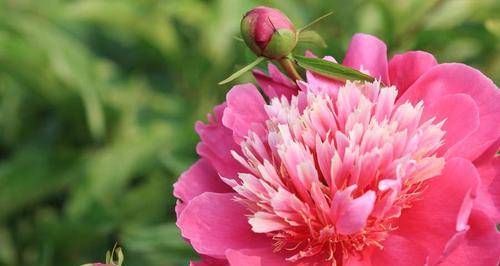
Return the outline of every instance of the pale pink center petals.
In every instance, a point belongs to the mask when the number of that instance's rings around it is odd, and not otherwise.
[[[336,228],[338,233],[346,235],[353,234],[358,232],[366,226],[367,219],[373,209],[374,204],[376,197],[375,192],[369,191],[361,196],[353,200],[348,200],[345,206],[341,206],[341,211],[336,221]]]
[[[304,90],[291,98],[273,98],[264,109],[267,115],[265,131],[259,133],[249,132],[241,139],[241,152],[233,152],[234,158],[246,168],[248,173],[241,173],[238,180],[223,179],[239,194],[235,200],[245,206],[250,213],[248,221],[254,233],[264,234],[274,241],[274,252],[287,254],[287,261],[298,263],[308,259],[321,258],[331,262],[348,260],[349,256],[358,256],[363,249],[374,247],[379,249],[390,233],[396,229],[394,225],[402,210],[409,208],[418,199],[425,187],[425,182],[440,173],[444,166],[444,159],[437,156],[436,152],[443,143],[443,121],[430,117],[423,118],[424,108],[423,102],[415,105],[408,102],[400,105],[395,104],[397,90],[393,87],[381,87],[379,83],[348,82],[333,94],[303,82]],[[231,117],[233,112],[229,109],[226,114]]]

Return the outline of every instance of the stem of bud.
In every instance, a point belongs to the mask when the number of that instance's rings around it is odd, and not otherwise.
[[[279,63],[286,72],[289,77],[294,81],[299,80],[303,80],[302,78],[296,69],[293,61],[286,57],[279,60],[278,61]]]

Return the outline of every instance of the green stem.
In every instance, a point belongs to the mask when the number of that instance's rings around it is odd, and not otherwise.
[[[284,58],[277,61],[279,62],[279,63],[286,72],[289,77],[293,80],[295,81],[298,80],[303,80],[302,78],[296,69],[293,61],[288,58]]]
[[[333,11],[332,11],[330,12],[329,12],[314,20],[305,26],[301,27],[298,31],[300,32],[312,26],[322,20],[333,14]]]

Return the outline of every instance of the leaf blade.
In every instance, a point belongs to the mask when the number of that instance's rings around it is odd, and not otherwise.
[[[227,78],[219,82],[218,85],[221,85],[226,84],[234,80],[242,75],[266,59],[263,57],[259,57],[251,63],[247,65],[231,75]]]
[[[376,79],[368,75],[359,71],[345,66],[321,59],[317,58],[311,58],[303,56],[295,55],[293,58],[298,65],[303,68],[324,76],[334,79],[343,81],[348,80],[360,80],[372,82]]]

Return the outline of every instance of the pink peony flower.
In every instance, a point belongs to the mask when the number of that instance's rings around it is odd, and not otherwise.
[[[196,129],[201,139],[196,151],[202,158],[183,174],[174,186],[174,195],[179,199],[176,208],[179,229],[203,259],[193,265],[498,265],[500,250],[500,237],[494,225],[500,222],[500,157],[495,155],[500,146],[500,92],[492,82],[477,70],[461,64],[438,64],[432,55],[424,52],[410,52],[394,56],[388,63],[385,43],[371,36],[357,33],[353,38],[343,64],[367,72],[379,80],[373,83],[361,82],[341,83],[307,72],[307,81],[294,84],[273,66],[269,66],[269,77],[260,71],[254,71],[255,76],[267,99],[252,84],[236,85],[227,95],[226,102],[216,107],[207,124],[197,122]]]

